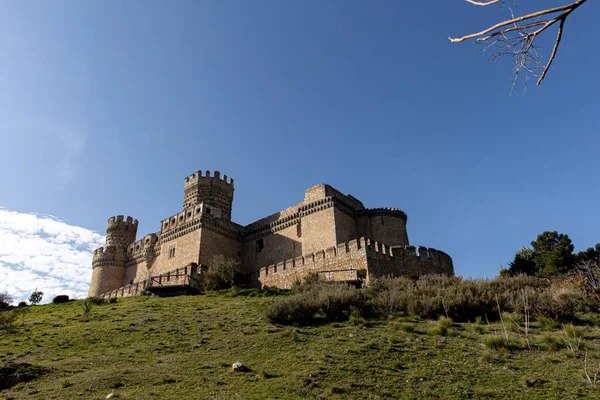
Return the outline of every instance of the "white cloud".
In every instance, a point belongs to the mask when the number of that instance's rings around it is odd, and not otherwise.
[[[6,291],[14,297],[16,301],[27,300],[32,291],[36,289],[44,292],[43,302],[50,302],[57,294],[66,294],[73,298],[81,298],[87,296],[92,269],[91,264],[93,250],[104,245],[105,238],[96,232],[62,222],[55,217],[21,213],[0,208],[0,292]]]

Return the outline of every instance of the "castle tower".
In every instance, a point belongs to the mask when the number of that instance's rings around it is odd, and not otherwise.
[[[90,287],[88,295],[94,297],[121,287],[124,285],[126,259],[128,246],[135,241],[137,232],[138,222],[131,217],[125,218],[121,215],[116,217],[112,217],[108,220],[106,244],[94,252],[92,264],[93,269]]]
[[[221,176],[219,172],[215,171],[212,177],[210,171],[206,171],[204,177],[201,170],[196,173],[184,179],[184,209],[190,209],[202,203],[216,208],[220,210],[221,218],[231,221],[231,216],[234,188],[233,179],[229,178],[225,175]]]

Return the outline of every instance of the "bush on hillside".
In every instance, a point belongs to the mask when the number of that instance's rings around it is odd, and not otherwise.
[[[349,285],[315,280],[310,280],[300,286],[294,296],[281,298],[265,310],[266,317],[273,322],[287,324],[304,324],[323,319],[330,321],[347,320],[351,314],[360,315],[368,312],[369,306],[365,292]]]
[[[11,302],[12,304],[13,298],[8,292],[4,291],[5,292],[0,292],[0,311],[6,310],[9,309]]]
[[[7,310],[0,313],[0,332],[8,333],[12,333],[16,331],[20,321],[23,326],[25,319],[25,317],[29,310],[28,308],[12,308],[11,310]]]
[[[586,297],[583,289],[569,280],[561,279],[550,280],[529,276],[501,277],[491,280],[454,277],[435,275],[426,275],[415,281],[405,277],[387,277],[374,280],[369,288],[359,289],[344,284],[315,281],[309,281],[296,287],[295,295],[275,302],[267,311],[267,317],[274,322],[287,323],[306,323],[324,316],[330,320],[346,319],[352,306],[361,312],[374,313],[387,317],[398,314],[417,315],[423,318],[434,319],[445,317],[461,322],[484,318],[491,321],[498,320],[500,311],[522,315],[528,313],[530,317],[547,317],[557,320],[571,320],[577,312],[593,310],[597,308],[597,303]],[[296,313],[301,316],[300,320],[294,320]],[[304,310],[293,310],[294,306]]]
[[[68,295],[58,295],[51,301],[55,304],[60,304],[69,302],[70,300]]]
[[[218,290],[231,288],[235,285],[243,282],[243,278],[241,275],[241,264],[233,259],[227,259],[222,255],[218,255],[213,258],[209,271],[204,274],[203,285],[205,290]]]

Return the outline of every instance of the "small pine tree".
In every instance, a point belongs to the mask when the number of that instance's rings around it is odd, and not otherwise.
[[[514,276],[522,274],[530,275],[534,275],[538,272],[539,268],[534,259],[534,254],[532,249],[524,247],[516,253],[513,261],[509,263],[509,267],[503,275]]]
[[[533,250],[533,256],[535,263],[540,268],[536,275],[546,277],[560,275],[573,271],[576,259],[573,253],[574,247],[568,235],[564,234],[560,234],[556,231],[546,231],[539,235],[535,241],[531,242]]]

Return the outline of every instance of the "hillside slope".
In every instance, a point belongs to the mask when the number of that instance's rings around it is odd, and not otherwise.
[[[25,363],[44,368],[46,372],[30,382],[22,383],[0,393],[0,399],[103,399],[112,392],[118,399],[262,399],[339,398],[348,399],[549,398],[600,398],[600,385],[589,385],[578,359],[564,345],[562,327],[551,332],[540,327],[533,328],[530,338],[533,346],[529,350],[514,332],[513,347],[485,348],[484,339],[489,332],[503,333],[500,325],[455,324],[445,336],[435,332],[436,322],[415,320],[371,321],[357,325],[347,322],[308,327],[276,326],[266,321],[261,310],[276,298],[268,297],[236,297],[224,293],[211,296],[185,296],[169,298],[138,297],[92,308],[88,321],[83,321],[81,301],[32,307],[23,325],[14,333],[0,335],[0,362]],[[599,328],[588,326],[577,329],[589,351],[589,358],[597,357],[600,334]],[[230,372],[233,362],[243,362],[252,372]]]

